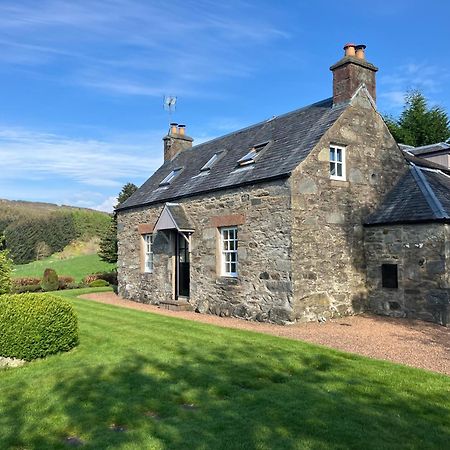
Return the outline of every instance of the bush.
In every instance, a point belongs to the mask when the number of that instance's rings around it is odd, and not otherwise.
[[[71,349],[77,345],[79,341],[78,334],[77,319],[72,306],[65,300],[50,294],[40,294],[27,293],[0,296],[0,337],[0,356],[23,359],[28,361]]]
[[[9,293],[11,289],[12,262],[10,258],[7,250],[1,250],[0,246],[0,295],[3,294]],[[0,243],[1,245],[1,240]]]
[[[110,284],[113,285],[117,285],[117,272],[115,271],[110,271],[112,272],[107,272],[91,274],[84,277],[83,282],[84,284],[88,285],[92,282],[96,280],[102,280],[106,281]]]
[[[41,280],[40,278],[34,277],[20,277],[16,278],[12,278],[12,287],[15,288],[20,288],[18,287],[33,285],[40,284]]]
[[[109,283],[106,281],[102,279],[99,279],[95,280],[90,283],[89,282],[89,287],[95,288],[98,287],[105,287],[109,286]]]
[[[68,288],[68,285],[73,285],[71,284],[75,283],[75,279],[73,277],[69,276],[58,276],[59,288],[59,289],[63,290]]]
[[[84,283],[79,283],[75,282],[71,283],[68,283],[65,288],[66,289],[78,289],[84,287],[86,287],[82,284]]]
[[[13,287],[12,292],[15,293],[16,293],[37,292],[42,291],[41,285],[39,284],[36,284],[32,285],[27,285],[15,287]]]
[[[59,286],[59,282],[57,274],[55,270],[47,268],[44,272],[43,278],[41,282],[41,287],[43,291],[54,291],[58,290]]]

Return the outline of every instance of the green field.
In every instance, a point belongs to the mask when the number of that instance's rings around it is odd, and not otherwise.
[[[450,379],[446,376],[344,353],[296,341],[244,331],[233,330],[101,304],[74,298],[80,291],[63,291],[57,294],[71,299],[78,313],[81,345],[70,352],[30,363],[23,368],[0,371],[0,449],[64,449],[70,446],[63,441],[68,437],[79,437],[84,443],[83,449],[170,449],[239,450],[274,449],[445,449],[450,441]]]
[[[43,273],[46,268],[51,268],[55,270],[58,275],[73,276],[77,281],[81,281],[84,276],[98,272],[108,272],[114,269],[116,265],[107,263],[101,260],[96,253],[91,255],[87,255],[77,256],[62,260],[51,257],[41,261],[37,261],[22,265],[16,265],[14,268],[13,277],[42,277]]]

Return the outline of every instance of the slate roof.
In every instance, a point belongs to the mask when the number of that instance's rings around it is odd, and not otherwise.
[[[178,229],[181,231],[190,231],[195,229],[188,217],[182,205],[173,203],[166,203],[166,207],[168,208],[170,213],[176,224]]]
[[[389,193],[378,210],[372,214],[366,219],[365,224],[370,226],[384,224],[407,223],[412,223],[438,221],[446,222],[450,221],[450,176],[441,170],[431,169],[422,164],[421,166],[411,163],[409,169],[403,176],[394,188]]]
[[[406,150],[413,154],[414,155],[418,156],[419,155],[426,155],[434,153],[443,152],[448,151],[446,152],[450,152],[450,144],[445,142],[441,142],[441,143],[432,144],[424,146],[418,147],[407,148]]]
[[[439,170],[445,173],[450,174],[450,169],[444,166],[427,159],[420,157],[415,156],[411,154],[404,152],[404,156],[406,160],[413,163],[418,166],[433,169]]]
[[[180,153],[171,161],[166,162],[127,200],[119,206],[118,211],[156,203],[160,203],[199,194],[288,176],[308,155],[323,135],[335,122],[349,104],[345,103],[333,107],[331,98],[259,123],[219,138],[200,144]],[[271,142],[269,147],[260,155],[255,163],[238,169],[237,161],[249,152],[253,146],[267,141]],[[226,150],[207,173],[200,173],[202,167],[215,153]],[[159,187],[160,183],[173,169],[182,168],[182,172],[167,186]]]

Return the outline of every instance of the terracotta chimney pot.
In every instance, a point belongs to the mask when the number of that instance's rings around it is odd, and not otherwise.
[[[345,53],[345,57],[350,56],[355,56],[355,49],[356,45],[352,43],[347,43],[346,45],[345,43],[344,49]]]
[[[365,50],[366,46],[364,45],[358,45],[355,47],[356,51],[356,56],[358,59],[365,60]]]
[[[178,124],[176,123],[170,123],[170,134],[178,134]]]
[[[184,125],[180,124],[179,126],[178,124],[178,131],[181,136],[184,136],[185,134],[186,125]]]

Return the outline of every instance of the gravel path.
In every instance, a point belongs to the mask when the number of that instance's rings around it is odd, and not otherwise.
[[[225,318],[185,311],[178,312],[161,309],[156,306],[139,303],[122,299],[113,293],[107,292],[81,295],[80,298],[118,306],[169,316],[206,323],[228,328],[249,330],[267,334],[310,342],[374,358],[386,360],[434,371],[450,375],[450,329],[437,325],[416,320],[396,319],[370,315],[354,316],[331,320],[325,323],[318,323],[314,322],[284,326],[263,323],[251,322],[234,318]]]

